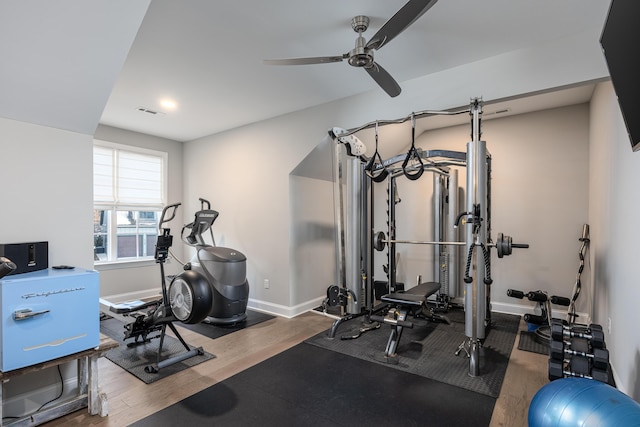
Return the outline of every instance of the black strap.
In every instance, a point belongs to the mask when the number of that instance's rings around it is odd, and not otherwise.
[[[373,155],[367,164],[364,169],[366,174],[375,182],[381,182],[385,180],[388,176],[388,172],[384,166],[384,165],[378,150],[378,122],[376,122],[375,133],[375,151]],[[380,172],[374,173],[375,169],[379,169],[376,165],[376,158],[381,168]]]
[[[413,113],[411,117],[412,123],[412,133],[411,146],[406,156],[402,166],[403,172],[406,177],[411,180],[416,180],[420,178],[424,171],[424,164],[422,160],[418,151],[415,146],[415,116]],[[409,163],[412,158],[417,160],[419,162],[420,166],[416,172],[412,173],[408,171],[407,167]]]

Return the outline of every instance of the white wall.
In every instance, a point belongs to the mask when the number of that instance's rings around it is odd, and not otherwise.
[[[112,302],[117,302],[134,299],[159,293],[161,288],[159,266],[153,261],[134,264],[95,266],[100,273],[101,289],[101,297],[105,297]],[[182,202],[183,176],[183,168],[182,143],[175,141],[101,125],[96,130],[94,137],[101,140],[161,151],[168,153],[168,174],[167,203],[175,203]],[[191,221],[193,212],[185,210],[181,205],[174,220],[168,224],[174,237],[172,252],[183,261],[186,254],[185,246],[180,240],[180,231],[183,225]],[[176,274],[182,271],[181,264],[170,257],[165,267],[166,274]]]
[[[44,240],[49,242],[49,265],[67,264],[89,269],[93,268],[92,242],[89,237],[92,233],[92,136],[0,118],[0,157],[2,161],[0,168],[0,180],[3,190],[0,213],[0,242],[13,243]]]
[[[592,229],[592,248],[590,260],[593,266],[593,279],[595,286],[594,321],[603,325],[618,388],[636,400],[640,400],[640,335],[637,328],[640,323],[640,311],[637,306],[640,299],[640,287],[638,283],[635,256],[638,244],[637,213],[640,208],[640,199],[637,195],[640,178],[640,153],[632,152],[620,110],[611,83],[604,83],[597,86],[591,104],[590,147],[590,189],[589,212]],[[611,331],[606,327],[611,318]]]
[[[93,205],[92,169],[93,141],[91,136],[0,118],[0,181],[2,185],[2,198],[0,202],[0,243],[14,243],[36,241],[49,241],[49,266],[64,264],[93,269],[92,216]],[[41,388],[40,400],[45,401],[56,396],[59,389],[54,386],[58,381],[57,369],[53,368],[42,372],[13,379],[4,385],[5,416],[31,409],[28,402],[16,397],[37,385]],[[63,375],[71,385],[76,374],[75,363],[63,365]]]
[[[290,229],[291,249],[290,262],[292,283],[298,284],[291,287],[291,307],[315,300],[324,295],[329,285],[336,284],[335,244],[335,231],[333,209],[333,183],[323,180],[291,175],[289,180],[291,196],[291,225]]]
[[[515,300],[506,296],[506,287],[547,290],[551,294],[571,297],[579,262],[578,254],[583,224],[588,222],[588,106],[584,104],[571,107],[554,109],[505,119],[485,122],[485,136],[490,142],[494,165],[492,196],[492,227],[496,233],[501,231],[514,237],[514,242],[530,243],[530,249],[515,249],[510,257],[495,261],[495,279],[499,284],[492,296],[495,302],[511,303]],[[588,270],[582,275],[583,289],[576,306],[578,312],[585,312],[590,298]]]

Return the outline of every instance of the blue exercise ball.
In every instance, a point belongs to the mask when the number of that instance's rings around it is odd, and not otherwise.
[[[640,404],[610,385],[594,380],[575,377],[557,379],[542,387],[533,398],[529,407],[528,416],[528,427],[615,427],[640,426]]]

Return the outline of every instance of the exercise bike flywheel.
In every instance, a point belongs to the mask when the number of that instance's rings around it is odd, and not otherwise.
[[[212,302],[212,292],[209,283],[203,275],[197,272],[190,270],[186,270],[174,278],[169,287],[168,294],[171,309],[175,317],[180,321],[187,324],[193,324],[202,322],[208,315]]]

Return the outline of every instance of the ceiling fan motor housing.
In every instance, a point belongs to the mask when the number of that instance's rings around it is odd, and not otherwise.
[[[360,34],[356,40],[356,44],[354,49],[349,52],[349,56],[348,63],[355,67],[368,67],[372,65],[374,61],[372,49],[366,48],[366,40]]]

